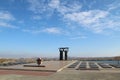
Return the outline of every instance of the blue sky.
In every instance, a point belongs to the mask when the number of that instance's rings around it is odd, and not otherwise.
[[[69,56],[78,57],[93,57],[114,56],[119,56],[120,54],[120,0],[0,0],[0,57],[38,57],[36,56],[44,57],[58,57],[59,55],[58,48],[61,47],[68,47],[70,48],[69,52]]]

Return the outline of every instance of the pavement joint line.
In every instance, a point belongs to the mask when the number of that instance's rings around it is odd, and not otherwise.
[[[86,64],[86,68],[89,69],[90,68],[89,63],[87,60]]]
[[[76,67],[75,69],[78,69],[80,65],[82,62],[83,61],[79,61],[79,63]]]
[[[101,71],[103,68],[96,62],[95,63]]]
[[[109,64],[108,65],[113,69],[115,69],[115,67],[114,67]]]
[[[68,66],[78,61],[76,60],[72,62],[59,69],[58,68],[57,72],[61,71]]]

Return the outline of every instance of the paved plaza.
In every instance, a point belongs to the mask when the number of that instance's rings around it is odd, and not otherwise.
[[[16,65],[20,67],[16,68],[15,66],[13,67],[17,69],[16,70],[14,68],[14,70],[10,69],[12,70],[6,70],[1,68],[0,73],[0,80],[120,80],[120,68],[107,68],[103,69],[101,68],[98,70],[89,69],[83,70],[78,69],[80,70],[75,69],[80,66],[77,66],[79,65],[83,62],[78,63],[78,65],[75,66],[77,67],[71,68],[68,67],[75,63],[78,61],[46,61],[41,65],[46,65],[46,67],[29,67],[28,66],[29,71],[27,71],[23,70],[24,67],[25,70],[27,67],[20,66],[22,65]],[[89,67],[89,62],[86,62],[87,66],[88,69]],[[21,68],[22,67],[22,69],[22,70],[17,70],[18,69]],[[13,68],[11,67],[9,66],[9,68]],[[43,72],[42,70],[43,68]],[[35,68],[37,69],[34,69]]]
[[[18,70],[31,71],[43,71],[52,72],[56,72],[60,71],[66,67],[67,66],[73,63],[74,62],[76,61],[45,61],[41,63],[43,64],[41,65],[45,65],[45,67],[24,67],[24,63],[22,66],[22,64],[9,66],[0,66],[0,69],[3,70]],[[28,65],[38,65],[36,63],[32,63],[30,64],[25,64]]]

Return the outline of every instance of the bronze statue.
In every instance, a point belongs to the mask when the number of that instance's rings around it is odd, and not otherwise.
[[[60,49],[59,47],[60,56],[59,60],[65,60],[63,59],[67,60],[68,58],[68,54],[67,56],[69,48],[67,47],[61,47]],[[63,55],[64,53],[65,57],[64,59]]]
[[[38,66],[40,66],[42,60],[40,59],[42,58],[37,58],[37,61],[36,59]]]

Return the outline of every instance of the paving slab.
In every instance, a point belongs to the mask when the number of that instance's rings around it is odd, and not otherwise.
[[[56,72],[51,75],[51,74],[49,75],[48,73],[48,76],[42,76],[38,75],[38,76],[31,75],[27,75],[21,74],[22,75],[18,74],[20,75],[16,74],[0,75],[0,80],[120,80],[120,71],[113,71],[115,70],[110,71],[106,70],[108,71],[101,70],[103,71],[92,71],[94,70],[90,71],[88,71],[84,70],[86,71],[74,70],[65,70],[65,69],[59,72]]]
[[[4,66],[0,66],[0,69],[3,70],[21,70],[28,71],[26,70],[33,71],[43,71],[52,72],[56,72],[60,71],[71,64],[72,63],[75,61],[46,61],[42,62],[42,65],[45,65],[45,67],[23,67],[25,66],[20,64],[20,65]],[[38,65],[36,63],[32,63],[30,64],[26,64],[29,65]]]
[[[120,80],[120,70],[115,69],[114,71],[113,69],[105,70],[107,69],[98,71],[94,70],[77,70],[73,69],[69,70],[71,69],[68,70],[68,68],[65,68],[66,67],[72,64],[72,60],[70,63],[69,62],[65,62],[69,64],[66,64],[64,67],[61,67],[66,69],[61,70],[63,71],[57,72],[45,72],[37,71],[39,72],[35,71],[22,71],[10,70],[6,71],[8,70],[4,71],[6,70],[0,70],[0,80]],[[57,67],[58,65],[58,64],[58,62],[55,62],[54,62]],[[62,66],[64,63],[63,61],[62,64],[63,63]],[[61,64],[59,64],[60,66]],[[60,63],[61,63],[61,62],[59,62]]]
[[[55,73],[57,72],[48,72],[34,71],[30,71],[16,70],[0,70],[0,75],[9,75],[13,74],[16,75],[22,75],[35,76],[49,76],[54,74]],[[0,78],[0,80],[1,80],[1,79]]]

